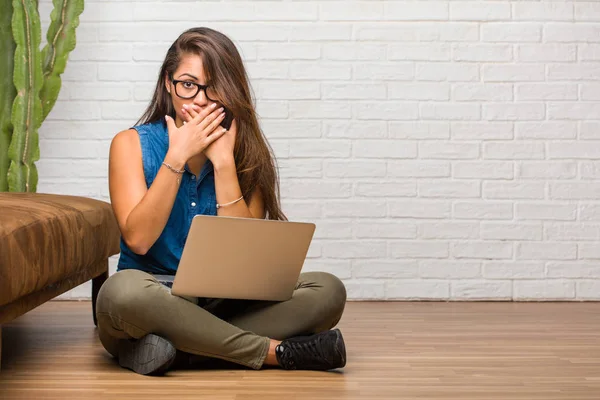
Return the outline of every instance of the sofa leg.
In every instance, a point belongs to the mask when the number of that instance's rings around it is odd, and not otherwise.
[[[96,307],[97,296],[102,285],[108,278],[108,264],[107,269],[103,273],[96,277],[92,279],[92,308],[94,325],[97,326]]]

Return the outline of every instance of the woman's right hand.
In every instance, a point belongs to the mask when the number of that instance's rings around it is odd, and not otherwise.
[[[169,116],[165,116],[169,137],[169,153],[177,160],[185,164],[191,157],[202,152],[211,144],[222,136],[226,131],[220,124],[224,117],[223,108],[215,109],[217,104],[214,103],[178,128],[177,127],[174,120]]]

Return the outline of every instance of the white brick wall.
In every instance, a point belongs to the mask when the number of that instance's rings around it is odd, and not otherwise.
[[[170,43],[187,27],[207,25],[230,35],[243,54],[256,96],[261,122],[280,162],[284,209],[292,220],[316,222],[317,232],[304,269],[331,271],[346,282],[351,299],[426,299],[569,300],[600,299],[600,27],[600,3],[596,1],[230,1],[86,0],[75,51],[71,54],[58,103],[40,131],[41,154],[39,191],[80,195],[108,200],[107,163],[109,142],[115,133],[134,124],[147,103],[163,56]],[[44,36],[52,1],[40,0]],[[89,284],[65,294],[62,298],[87,297]],[[113,256],[110,267],[114,271],[117,259]]]

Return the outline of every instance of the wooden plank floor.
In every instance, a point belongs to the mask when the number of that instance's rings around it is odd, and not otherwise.
[[[3,327],[3,346],[0,399],[199,399],[427,399],[446,400],[491,399],[556,400],[600,400],[600,303],[349,303],[340,326],[347,342],[348,365],[342,372],[282,371],[273,369],[260,371],[223,367],[211,370],[201,369],[174,371],[165,377],[144,377],[120,368],[101,347],[90,314],[91,305],[87,302],[50,302]]]

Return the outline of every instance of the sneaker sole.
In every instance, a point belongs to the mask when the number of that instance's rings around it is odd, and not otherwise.
[[[346,364],[346,352],[345,343],[341,332],[338,328],[333,331],[337,333],[338,338],[336,342],[336,349],[341,357],[340,364],[337,368],[343,368]]]
[[[149,334],[136,341],[122,340],[119,346],[119,364],[123,367],[143,375],[161,375],[165,373],[174,362],[176,354],[176,349],[169,341],[159,336],[153,334]]]

